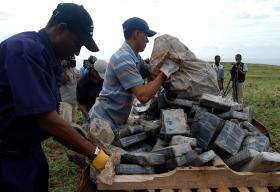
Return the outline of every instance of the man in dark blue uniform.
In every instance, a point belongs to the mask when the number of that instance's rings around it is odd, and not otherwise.
[[[60,60],[68,58],[75,55],[79,55],[81,47],[84,46],[91,51],[96,52],[98,48],[92,38],[93,26],[92,19],[86,10],[81,6],[69,3],[58,5],[46,27],[37,32],[26,32],[15,35],[0,43],[0,191],[11,192],[9,191],[33,192],[38,191],[43,192],[48,191],[48,164],[41,147],[41,142],[50,136],[57,140],[69,148],[84,155],[93,160],[96,155],[96,147],[82,137],[67,123],[58,115],[57,111],[59,100],[59,83],[61,72]]]

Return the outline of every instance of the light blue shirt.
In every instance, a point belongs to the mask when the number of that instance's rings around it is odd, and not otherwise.
[[[113,54],[107,67],[103,87],[101,93],[97,99],[95,104],[90,111],[89,115],[91,119],[97,117],[102,118],[110,122],[112,126],[118,126],[126,123],[132,107],[133,95],[130,89],[136,86],[145,83],[139,71],[142,61],[140,55],[134,52],[130,46],[125,42],[124,42],[121,48],[114,54]]]
[[[83,67],[81,69],[80,67],[80,72],[81,76],[82,76],[86,75],[89,71],[87,68]]]

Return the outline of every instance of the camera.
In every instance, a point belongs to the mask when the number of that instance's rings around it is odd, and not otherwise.
[[[93,67],[93,63],[89,60],[83,60],[83,67],[86,68],[92,68]]]
[[[69,67],[76,67],[76,62],[75,58],[70,58],[69,62],[67,63],[69,63]]]
[[[62,60],[61,63],[63,68],[68,68],[77,66],[76,65],[76,61],[74,57],[72,57],[66,60]]]
[[[85,68],[87,64],[90,64],[89,60],[85,59],[84,61],[83,59],[83,65]]]
[[[239,67],[237,63],[232,63],[232,69],[231,70],[233,71],[237,71]]]
[[[94,64],[97,59],[96,57],[91,55],[88,59],[88,60],[90,64]]]

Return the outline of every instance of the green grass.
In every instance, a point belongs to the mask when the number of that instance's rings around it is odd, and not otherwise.
[[[248,64],[248,72],[246,76],[245,86],[244,91],[244,105],[246,106],[250,105],[254,107],[255,118],[261,123],[269,130],[272,141],[276,145],[277,149],[280,149],[280,98],[280,67],[278,66]],[[226,81],[225,85],[228,81],[230,76],[229,73],[231,66],[230,64],[225,64]]]
[[[280,66],[260,65],[249,64],[248,67],[249,72],[247,73],[244,92],[244,106],[250,105],[254,107],[255,114],[255,118],[265,126],[269,130],[272,141],[274,143],[278,150],[280,150],[280,79]],[[68,152],[65,147],[51,139],[44,142],[44,149],[48,158],[50,169],[49,190],[52,192],[76,191],[76,189],[78,182],[79,169],[76,165],[68,161],[66,153]],[[231,67],[230,63],[225,63],[225,86],[226,86],[230,76],[229,71]],[[78,119],[81,123],[81,118]]]
[[[44,142],[43,146],[48,159],[50,172],[49,179],[49,191],[54,192],[67,192],[76,191],[77,185],[78,184],[79,170],[78,166],[68,160],[67,155],[67,150],[64,146],[57,142],[52,139],[48,139],[48,140]]]
[[[49,165],[49,191],[52,192],[71,192],[76,191],[76,190],[78,183],[81,170],[77,165],[72,162],[69,161],[67,156],[67,152],[68,150],[63,145],[52,139],[47,139],[43,144],[43,148],[47,157]],[[76,123],[81,124],[83,123],[81,111],[77,115],[77,119]]]

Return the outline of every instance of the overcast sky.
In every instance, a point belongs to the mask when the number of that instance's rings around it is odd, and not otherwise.
[[[72,2],[83,5],[91,15],[94,23],[94,29],[93,36],[100,49],[100,53],[92,53],[99,58],[109,59],[112,54],[121,46],[124,40],[122,30],[122,23],[127,19],[134,16],[143,18],[147,21],[151,29],[159,32],[155,37],[164,34],[169,34],[177,37],[191,50],[201,59],[210,60],[217,54],[221,56],[223,61],[233,61],[235,53],[242,53],[244,62],[258,62],[276,64],[280,64],[280,0],[172,0],[96,0],[64,1],[50,0],[46,1],[34,0],[1,0],[0,13],[0,42],[12,35],[24,31],[29,30],[36,31],[44,27],[58,3],[65,2]],[[146,50],[141,54],[143,58],[150,57],[153,45],[154,38],[149,38],[150,42],[147,46]],[[88,57],[91,53],[82,47],[81,53],[78,59],[83,59]]]

